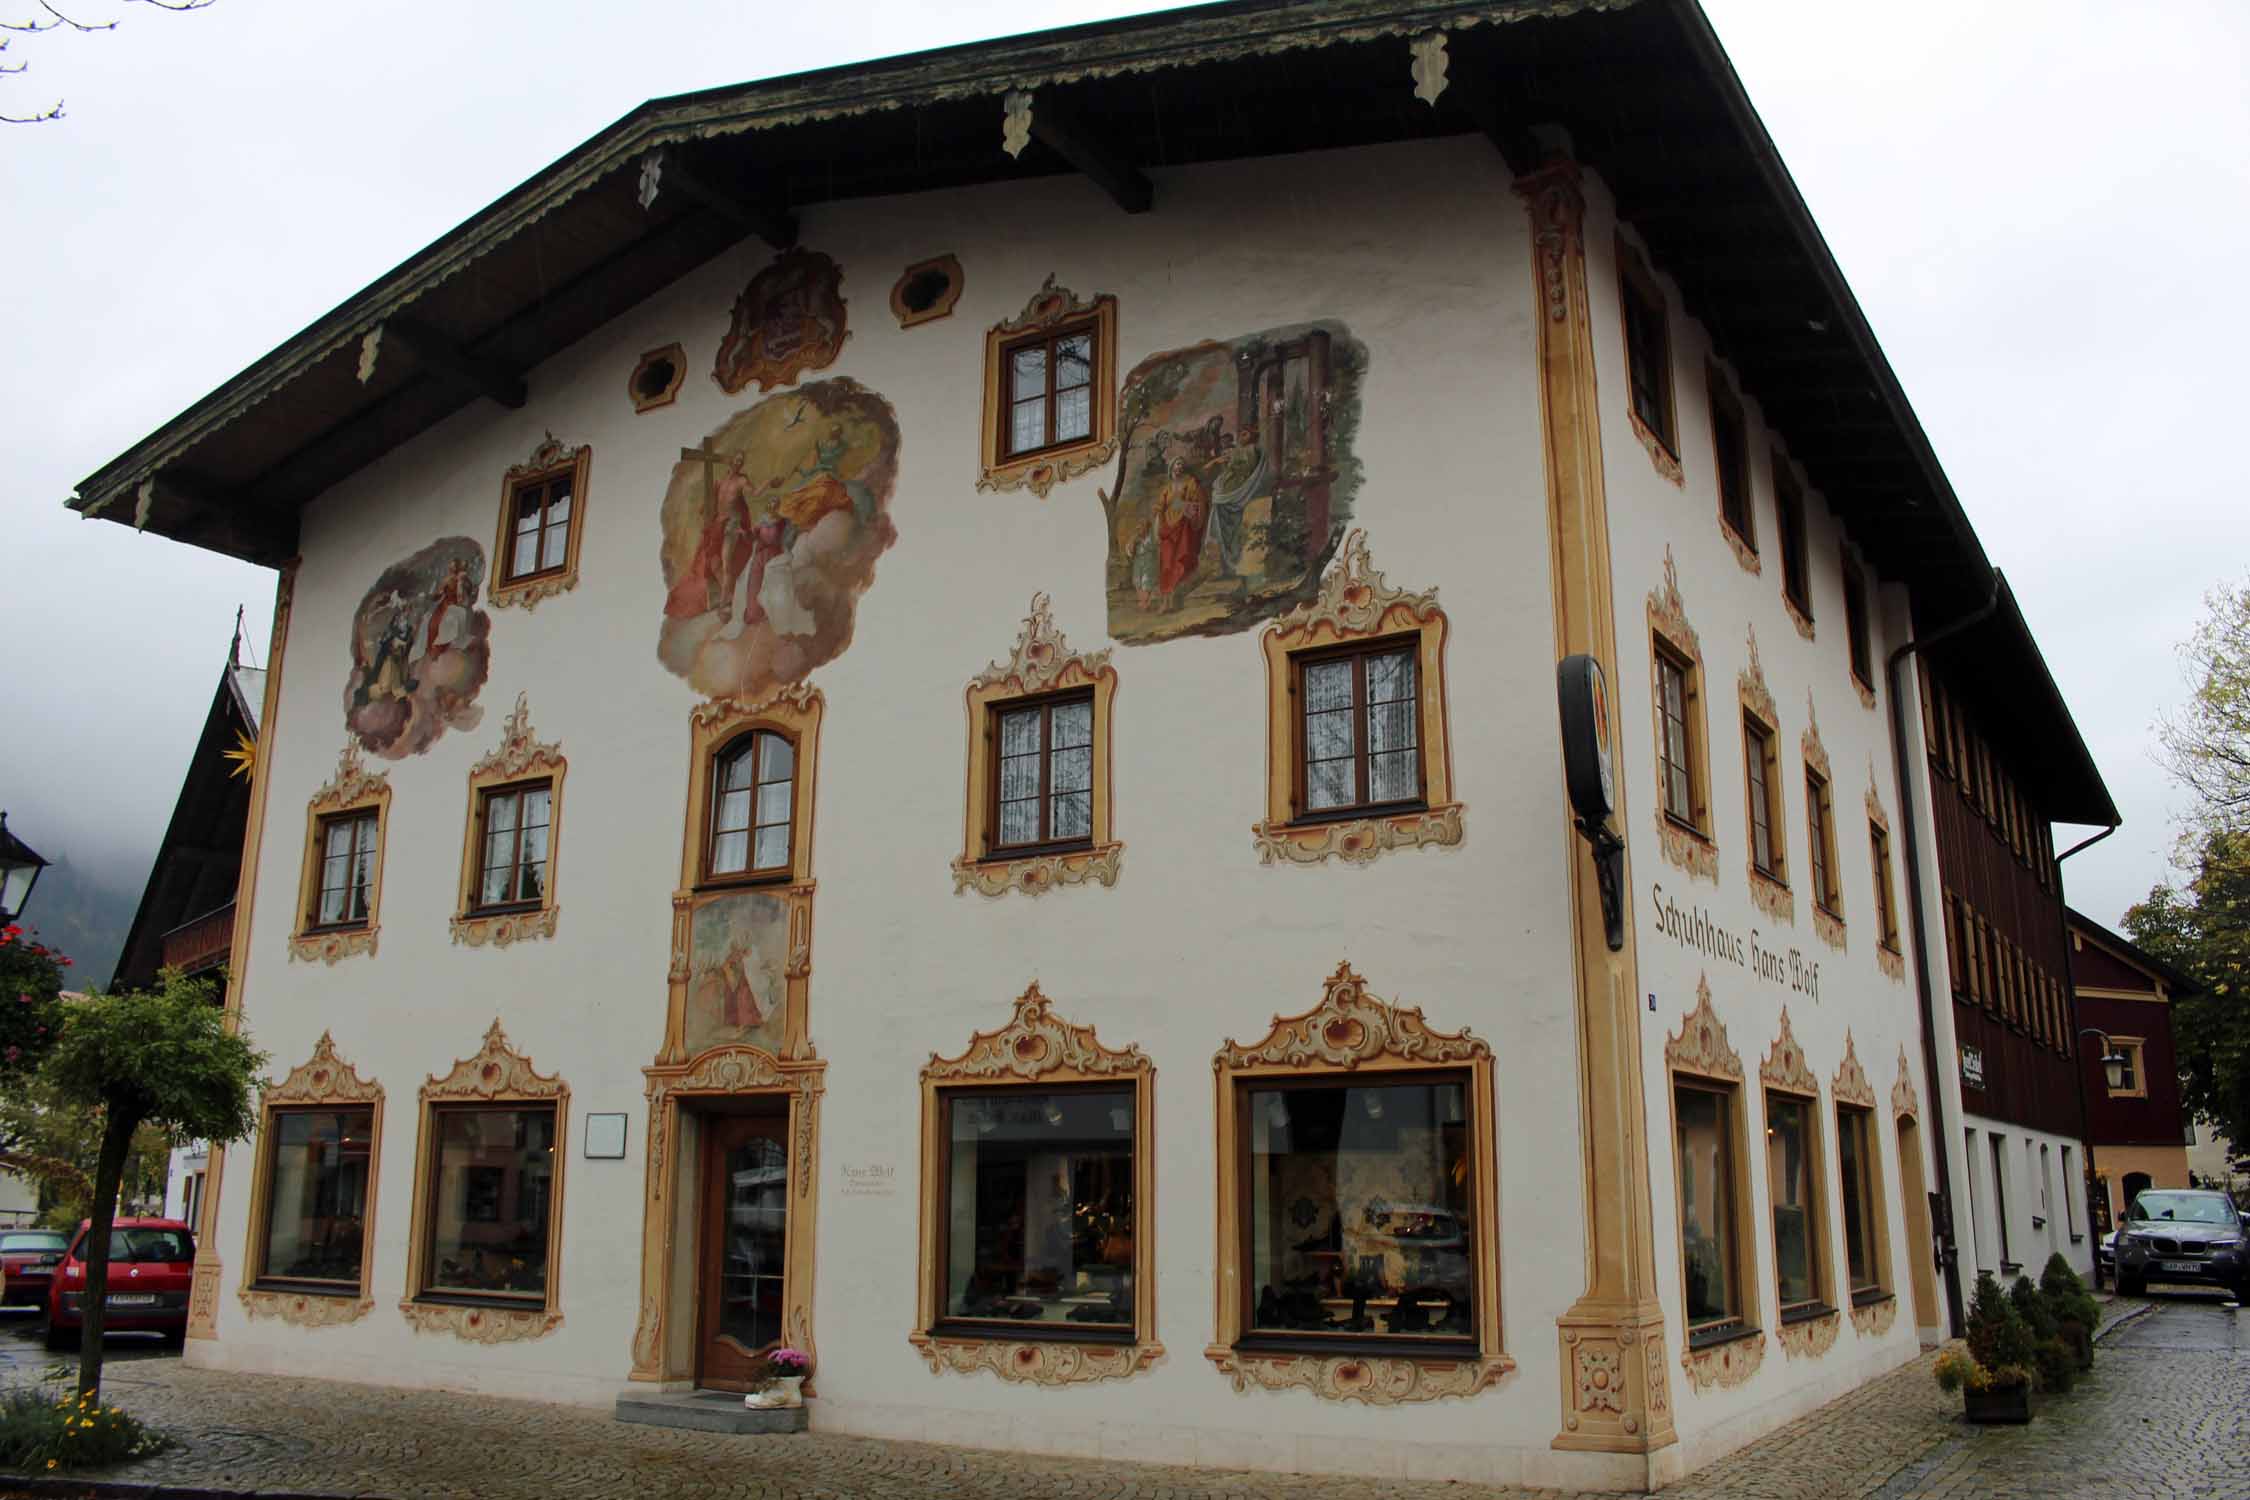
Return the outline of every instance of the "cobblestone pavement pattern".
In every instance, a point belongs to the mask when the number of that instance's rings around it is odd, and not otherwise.
[[[824,1435],[744,1439],[622,1425],[586,1410],[487,1397],[200,1371],[171,1360],[129,1359],[112,1367],[106,1394],[180,1439],[173,1452],[116,1472],[131,1481],[408,1497],[476,1495],[494,1500],[541,1500],[554,1496],[805,1497],[839,1500],[1054,1497],[1095,1500],[1552,1500],[1556,1493],[1376,1479],[1240,1473],[1025,1455]],[[2029,1428],[1970,1429],[1959,1421],[1959,1399],[1936,1391],[1926,1355],[1664,1491],[1669,1500],[1759,1496],[1769,1500],[1917,1500],[1972,1496],[2113,1496],[2250,1500],[2250,1315],[2215,1300],[2159,1297],[2153,1309],[2106,1337],[2095,1373],[2074,1395],[2045,1401]],[[16,1330],[0,1356],[7,1378],[24,1379],[44,1363]]]

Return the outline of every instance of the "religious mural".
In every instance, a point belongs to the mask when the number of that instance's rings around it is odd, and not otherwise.
[[[1127,375],[1119,410],[1119,466],[1114,490],[1101,494],[1110,533],[1106,581],[1110,634],[1127,645],[1241,631],[1310,597],[1349,520],[1362,470],[1353,448],[1366,350],[1340,322],[1289,326],[1149,356]]]
[[[427,750],[449,728],[474,729],[484,712],[475,699],[490,674],[490,615],[476,607],[485,579],[486,560],[479,544],[465,536],[440,539],[383,571],[363,598],[352,620],[352,668],[343,694],[347,728],[367,752],[395,760]]]
[[[793,382],[800,374],[832,365],[848,335],[845,302],[840,293],[841,269],[831,257],[799,247],[784,252],[753,278],[732,307],[729,329],[718,350],[712,378],[731,396],[755,380],[761,390],[775,389]]]
[[[833,379],[774,395],[726,420],[699,448],[683,449],[661,506],[661,562],[667,591],[657,652],[663,664],[708,697],[758,698],[840,655],[851,639],[859,596],[873,581],[876,561],[897,538],[888,510],[898,468],[896,415],[885,399],[848,379]]]
[[[724,895],[699,906],[693,914],[684,1039],[690,1057],[716,1045],[749,1044],[778,1055],[782,1051],[786,1027],[789,907],[786,895],[758,890]]]

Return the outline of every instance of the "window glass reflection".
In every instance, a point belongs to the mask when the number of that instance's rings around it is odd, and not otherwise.
[[[1133,1168],[1135,1095],[1131,1090],[1011,1091],[958,1095],[949,1100],[945,1312],[949,1318],[1060,1325],[1091,1331],[1129,1331],[1133,1325],[1135,1232]]]

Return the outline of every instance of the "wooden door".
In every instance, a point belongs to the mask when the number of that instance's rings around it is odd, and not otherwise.
[[[718,1115],[706,1117],[704,1129],[702,1221],[699,1249],[699,1384],[720,1389],[746,1389],[749,1360],[781,1342],[789,1194],[785,1118]]]
[[[1900,1173],[1913,1305],[1918,1329],[1940,1329],[1935,1282],[1935,1257],[1929,1211],[1929,1196],[1925,1193],[1922,1155],[1917,1124],[1911,1116],[1899,1116],[1896,1123],[1900,1164]]]

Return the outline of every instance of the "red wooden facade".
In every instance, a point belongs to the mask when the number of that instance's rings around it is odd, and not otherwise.
[[[2087,1105],[2087,1138],[2097,1146],[2185,1147],[2187,1118],[2182,1099],[2169,1000],[2183,991],[2187,981],[2111,932],[2073,913],[2076,941],[2072,957],[2079,1025],[2138,1042],[2136,1064],[2128,1091],[2113,1093],[2108,1086],[2096,1039],[2089,1038],[2081,1062]]]

